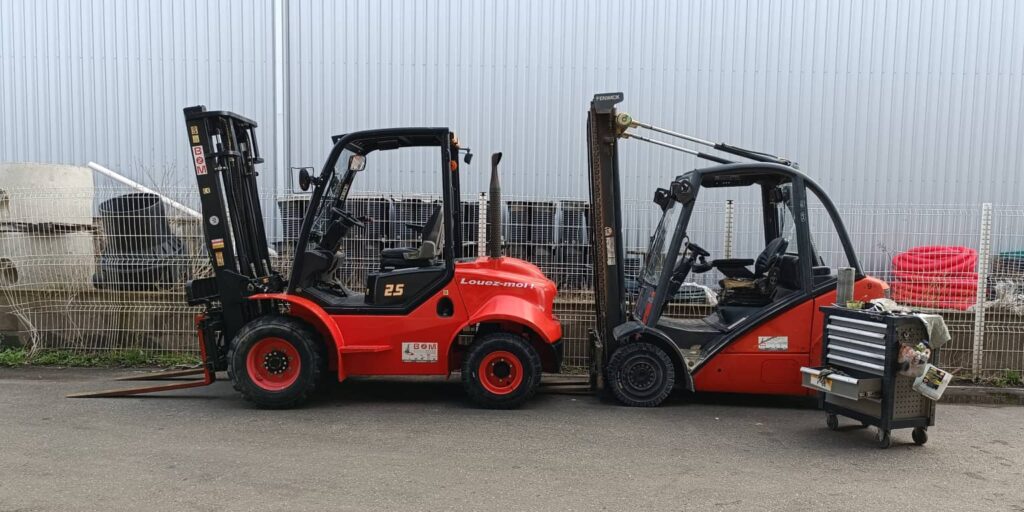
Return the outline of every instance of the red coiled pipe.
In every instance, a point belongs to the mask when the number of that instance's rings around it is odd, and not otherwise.
[[[975,303],[978,277],[976,272],[977,252],[971,248],[959,246],[920,246],[899,254],[893,260],[894,275],[893,298],[899,303],[935,308],[965,310]]]

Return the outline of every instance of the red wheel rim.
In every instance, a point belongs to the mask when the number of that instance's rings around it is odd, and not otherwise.
[[[517,390],[523,379],[523,365],[517,356],[507,351],[495,351],[485,355],[478,368],[479,379],[483,387],[489,392],[496,395],[507,395]]]
[[[246,363],[248,374],[253,383],[266,391],[279,391],[287,388],[297,381],[301,368],[301,360],[298,352],[293,345],[281,338],[271,337],[262,339],[255,343],[248,353]]]

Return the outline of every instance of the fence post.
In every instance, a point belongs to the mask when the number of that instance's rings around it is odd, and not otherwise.
[[[974,310],[975,314],[972,349],[972,375],[974,380],[979,380],[983,365],[983,355],[985,324],[985,305],[987,285],[991,255],[992,235],[992,203],[983,203],[981,213],[980,236],[979,242],[977,272],[978,279],[977,283],[976,300]]]
[[[724,244],[723,251],[723,259],[731,259],[733,253],[735,210],[734,200],[730,199],[726,201],[725,208]]]
[[[486,242],[487,220],[487,203],[488,201],[486,192],[480,192],[478,200],[478,215],[477,222],[478,226],[477,241],[477,257],[483,257],[486,255]]]

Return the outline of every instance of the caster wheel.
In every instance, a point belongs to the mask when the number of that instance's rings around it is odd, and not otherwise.
[[[826,424],[828,429],[833,431],[837,431],[839,427],[838,417],[834,414],[828,414],[826,420]]]
[[[912,437],[915,444],[920,446],[926,444],[928,440],[927,429],[923,427],[915,427],[912,432]]]
[[[891,439],[890,432],[887,430],[878,429],[876,438],[879,448],[884,449],[888,449],[891,445]]]

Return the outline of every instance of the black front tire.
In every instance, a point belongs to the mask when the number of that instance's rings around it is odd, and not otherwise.
[[[534,395],[540,383],[542,371],[541,359],[535,348],[524,338],[515,334],[504,332],[494,332],[477,338],[470,347],[463,360],[461,375],[465,391],[472,401],[479,406],[491,409],[512,409],[517,408]]]
[[[633,407],[654,407],[660,404],[671,394],[675,381],[675,368],[669,355],[657,345],[645,342],[636,342],[623,345],[614,352],[609,360],[606,375],[607,385],[620,403]]]
[[[281,315],[270,315],[255,319],[241,328],[232,343],[228,355],[228,375],[235,388],[247,400],[261,408],[272,409],[281,409],[295,407],[305,402],[315,391],[327,370],[323,344],[318,333],[307,324],[297,319]],[[299,367],[294,382],[280,389],[272,389],[258,383],[259,375],[251,375],[247,362],[254,348],[262,341],[268,339],[278,339],[292,348],[285,347],[286,352],[297,355]]]

